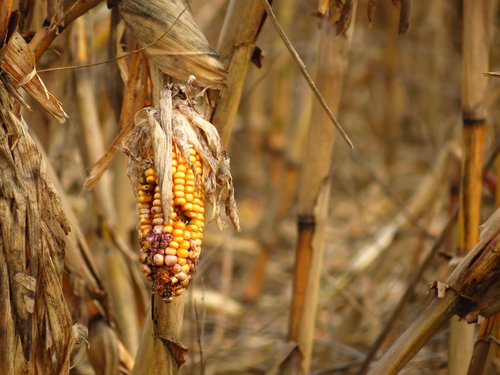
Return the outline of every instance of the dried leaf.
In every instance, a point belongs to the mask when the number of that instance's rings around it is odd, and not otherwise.
[[[402,0],[401,3],[400,13],[399,28],[399,32],[400,34],[404,34],[407,30],[409,26],[409,22],[411,11],[412,0]]]
[[[342,8],[341,14],[337,24],[336,33],[337,35],[344,34],[348,29],[351,23],[353,14],[353,0],[346,0]]]
[[[483,74],[483,75],[489,77],[493,77],[500,78],[500,72],[486,72],[484,73]]]
[[[439,281],[436,281],[436,285],[435,286],[437,290],[437,297],[440,298],[444,298],[446,291],[449,287],[448,285]]]
[[[221,88],[225,86],[227,75],[225,70],[216,53],[208,43],[201,31],[196,25],[188,8],[187,3],[183,0],[174,0],[170,1],[156,0],[147,1],[137,0],[122,0],[119,4],[120,12],[127,25],[133,32],[142,47],[146,47],[145,53],[164,73],[181,81],[187,81],[190,75],[194,75],[197,79],[197,83],[203,87]]]
[[[370,0],[368,1],[367,10],[367,14],[370,25],[371,24],[374,18],[375,14],[379,1],[380,0]]]
[[[4,331],[5,342],[11,345],[3,353],[0,362],[0,373],[32,373],[34,362],[38,373],[69,373],[69,357],[74,343],[71,327],[71,317],[63,294],[61,282],[64,269],[64,251],[66,247],[66,235],[69,230],[69,225],[63,213],[58,196],[45,174],[45,167],[40,153],[28,132],[27,126],[22,118],[16,116],[13,111],[11,99],[8,95],[4,86],[0,84],[0,191],[0,261],[5,275],[0,278],[0,289],[10,291],[1,295],[0,306],[5,306],[3,318],[9,331]]]
[[[51,94],[50,94],[36,71],[34,55],[28,45],[19,33],[15,32],[10,40],[3,59],[0,66],[7,74],[17,88],[23,87],[38,103],[62,124],[68,117],[62,108],[61,103]]]

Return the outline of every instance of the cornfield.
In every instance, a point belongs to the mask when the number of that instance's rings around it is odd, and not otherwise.
[[[372,374],[426,374],[475,375],[500,373],[500,176],[499,139],[500,43],[496,27],[499,1],[257,0],[2,0],[0,7],[0,275],[0,374],[140,375],[145,374],[260,374],[279,375]]]

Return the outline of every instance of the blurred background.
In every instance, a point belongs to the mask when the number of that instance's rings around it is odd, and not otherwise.
[[[305,183],[300,171],[309,163],[324,163],[332,176],[321,275],[311,374],[353,374],[389,317],[423,258],[441,232],[457,203],[460,173],[462,1],[421,0],[413,2],[409,27],[405,34],[398,34],[399,10],[389,1],[381,1],[371,23],[368,19],[365,1],[359,1],[350,26],[352,38],[345,62],[345,74],[336,115],[356,146],[352,151],[335,132],[332,156],[326,153],[320,161],[308,157],[305,146],[308,130],[317,125],[315,111],[322,111],[271,23],[265,21],[256,44],[263,52],[262,67],[250,65],[229,149],[242,230],[238,234],[230,227],[220,232],[216,224],[208,223],[199,270],[186,296],[183,342],[189,349],[188,361],[181,368],[181,374],[262,374],[272,371],[286,353],[297,231],[297,191]],[[115,61],[86,68],[42,72],[50,68],[102,62],[115,57],[117,48],[116,16],[103,3],[78,20],[55,41],[36,66],[49,90],[59,99],[70,118],[66,124],[58,125],[33,103],[33,111],[24,113],[27,122],[41,143],[61,184],[62,190],[76,216],[108,296],[118,335],[132,356],[137,349],[144,320],[148,319],[149,286],[139,271],[136,204],[127,175],[127,158],[120,153],[93,192],[82,192],[83,183],[94,163],[102,156],[116,134],[124,85]],[[275,0],[273,6],[283,28],[317,83],[325,80],[318,62],[323,54],[316,0]],[[450,271],[457,235],[448,235],[438,254],[417,285],[381,349],[386,349],[423,310],[429,297],[425,292],[432,281],[445,279]],[[406,374],[445,374],[447,361],[447,328],[433,338],[401,373]],[[191,0],[192,13],[212,46],[216,46],[228,4],[227,0]],[[494,151],[498,138],[498,81],[489,78],[486,159]],[[482,217],[487,218],[495,208],[495,168],[489,169],[482,198]],[[493,31],[490,65],[492,72],[499,67],[499,41]],[[43,20],[42,2],[36,2],[31,24],[40,25]],[[377,255],[360,265],[353,265],[354,258],[375,248]],[[73,373],[93,373],[85,356]],[[98,323],[98,318],[89,325],[98,341]],[[86,308],[77,300],[73,300],[73,312]],[[493,364],[488,373],[498,373]],[[496,9],[492,20],[497,23]]]

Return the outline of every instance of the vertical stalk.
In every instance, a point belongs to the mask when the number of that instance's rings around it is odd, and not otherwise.
[[[289,56],[280,38],[276,36],[274,43],[274,54],[277,61],[272,69],[270,87],[271,117],[268,135],[270,152],[269,157],[270,161],[269,184],[265,187],[269,190],[267,205],[268,209],[266,215],[264,215],[259,225],[259,237],[260,250],[252,269],[245,293],[245,300],[249,302],[257,300],[261,293],[265,279],[267,266],[271,251],[277,244],[277,237],[275,229],[281,216],[278,210],[283,194],[284,151],[286,143],[285,134],[290,120],[291,110],[293,78],[291,74],[293,65],[290,64]],[[294,12],[294,0],[280,0],[277,12],[278,19],[281,25],[285,30],[289,29]]]
[[[237,0],[231,0],[218,43],[217,49],[220,53],[221,59],[228,71],[228,86],[217,105],[212,117],[212,122],[217,128],[222,140],[223,145],[227,150],[234,124],[242,93],[245,79],[250,62],[255,49],[255,42],[261,27],[264,14],[264,9],[259,1]]]
[[[328,216],[330,189],[330,161],[332,154],[335,129],[324,111],[315,103],[311,121],[311,126],[307,139],[301,178],[302,184],[299,189],[299,205],[298,232],[291,313],[289,327],[289,339],[298,343],[298,348],[294,350],[282,368],[282,374],[305,374],[309,372],[312,353],[315,323],[320,283],[320,277],[324,251],[325,227]],[[353,31],[353,26],[344,34],[336,35],[335,28],[327,15],[322,19],[318,52],[319,50],[317,76],[322,78],[318,83],[318,88],[333,111],[338,113],[343,80],[347,65],[349,49]]]
[[[151,316],[147,317],[140,342],[133,370],[132,375],[154,374],[171,375],[175,375],[179,373],[179,368],[186,360],[187,350],[181,342],[184,312],[185,295],[177,296],[171,303],[166,303],[157,295],[152,295],[151,302]],[[169,77],[163,74],[156,65],[151,64],[150,68],[153,102],[155,106],[158,105],[162,88],[170,81]]]
[[[482,178],[482,170],[486,116],[485,98],[487,90],[487,80],[480,73],[488,71],[490,28],[489,6],[490,0],[463,0],[463,46],[462,83],[463,154],[458,230],[458,252],[463,254],[471,250],[478,240],[479,236]],[[457,318],[453,318],[450,327],[448,373],[455,375],[466,374],[473,351],[474,333],[474,326],[468,325],[464,322],[459,322]]]

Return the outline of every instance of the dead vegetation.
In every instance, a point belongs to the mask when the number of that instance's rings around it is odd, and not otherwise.
[[[0,372],[7,374],[394,374],[495,374],[499,372],[499,228],[498,95],[497,1],[458,2],[274,0],[271,7],[262,0],[145,0],[33,2],[5,0],[0,5],[0,301],[2,314]],[[204,185],[217,218],[220,200],[226,203],[226,215],[238,228],[237,201],[241,233],[206,222],[201,259],[187,292],[167,303],[154,294],[140,270],[136,204],[137,170],[128,180],[127,155],[133,170],[144,157],[156,166],[163,213],[169,216],[172,187],[170,156],[173,144],[188,161],[188,146],[202,152]]]

